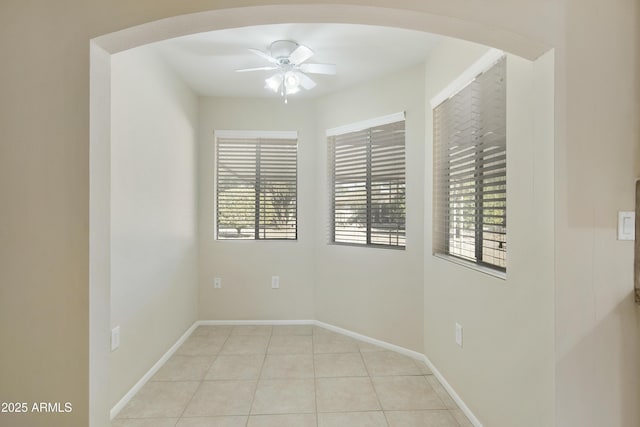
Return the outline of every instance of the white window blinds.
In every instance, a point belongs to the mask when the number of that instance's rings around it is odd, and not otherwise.
[[[297,239],[297,138],[277,138],[216,136],[216,207],[217,239]]]
[[[331,180],[331,242],[338,243],[405,248],[405,122],[403,120],[350,132],[328,136],[330,176]]]
[[[507,237],[506,162],[506,60],[503,56],[496,64],[478,76],[460,91],[434,108],[434,253],[443,253],[501,270],[506,270]]]

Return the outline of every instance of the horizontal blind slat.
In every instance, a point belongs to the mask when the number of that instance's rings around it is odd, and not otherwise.
[[[504,57],[488,70],[478,76],[458,93],[434,108],[434,251],[454,255],[474,262],[488,264],[502,269],[506,268],[506,110],[506,62]]]
[[[346,134],[330,136],[328,140],[329,157],[330,161],[328,167],[331,178],[331,198],[332,202],[331,219],[331,230],[332,240],[337,243],[342,243],[383,246],[404,246],[404,184],[405,176],[404,121],[398,122]]]
[[[297,139],[261,138],[225,138],[216,138],[216,213],[217,233],[218,239],[297,239]]]

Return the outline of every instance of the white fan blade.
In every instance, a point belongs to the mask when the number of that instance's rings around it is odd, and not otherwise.
[[[289,59],[290,63],[298,65],[302,63],[308,59],[313,55],[313,51],[304,45],[300,45],[290,54]]]
[[[266,66],[264,67],[254,67],[256,68],[239,69],[234,71],[239,72],[243,72],[260,71],[264,71],[275,70],[278,68],[274,66]]]
[[[272,63],[277,63],[277,59],[264,52],[257,49],[249,48],[248,50],[251,52]]]
[[[276,74],[271,77],[265,80],[265,87],[274,91],[275,92],[277,92],[283,82],[281,74]]]
[[[304,89],[309,90],[316,86],[316,83],[310,77],[303,73],[298,72],[297,75],[300,81],[300,84]]]
[[[312,64],[304,64],[300,65],[300,70],[306,73],[318,74],[335,75],[337,71],[337,68],[335,64],[320,64],[314,63]]]

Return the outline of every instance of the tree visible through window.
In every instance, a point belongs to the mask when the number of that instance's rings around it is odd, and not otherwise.
[[[405,248],[405,122],[402,120],[362,129],[329,135],[328,139],[332,186],[331,238],[333,243],[340,243]]]
[[[297,140],[296,136],[276,137],[246,136],[232,132],[221,132],[216,134],[216,218],[218,239],[286,239],[295,240],[297,236]]]

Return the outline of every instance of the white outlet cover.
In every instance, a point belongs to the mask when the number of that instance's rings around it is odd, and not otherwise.
[[[461,347],[463,346],[463,330],[462,326],[458,323],[456,323],[455,326],[455,340],[457,345]]]
[[[279,276],[272,276],[272,282],[271,280],[272,289],[279,289],[280,284],[279,283]]]
[[[113,351],[120,347],[120,327],[118,326],[114,327],[111,331],[111,351]]]
[[[221,287],[221,278],[217,277],[215,278],[214,279],[214,288],[216,289],[220,289]]]

